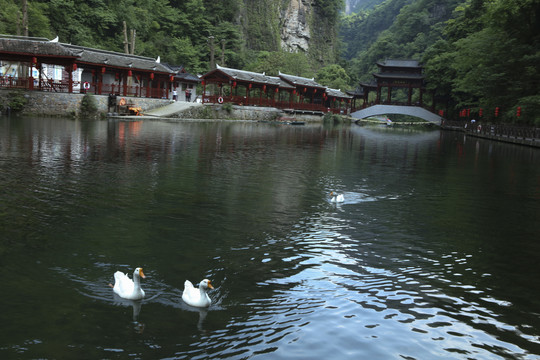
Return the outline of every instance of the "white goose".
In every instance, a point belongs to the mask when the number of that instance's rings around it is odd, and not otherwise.
[[[198,289],[194,287],[192,283],[187,279],[184,284],[184,289],[182,297],[183,301],[187,304],[196,307],[209,307],[211,304],[211,300],[206,292],[207,289],[215,289],[212,285],[210,280],[204,278],[198,285]]]
[[[331,192],[330,195],[331,198],[330,201],[335,203],[340,202],[344,202],[344,198],[343,194],[338,194],[334,192]]]
[[[120,271],[115,272],[114,276],[115,280],[115,283],[113,287],[113,291],[119,296],[125,299],[132,300],[138,300],[144,298],[145,292],[141,289],[140,282],[140,277],[145,278],[143,271],[143,269],[138,267],[134,271],[133,276],[133,280],[130,279],[127,274],[125,274]]]

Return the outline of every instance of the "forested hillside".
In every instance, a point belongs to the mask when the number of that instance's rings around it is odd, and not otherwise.
[[[216,62],[231,67],[274,74],[280,71],[307,77],[315,76],[320,83],[335,88],[356,88],[360,81],[371,81],[376,62],[387,58],[420,60],[424,64],[429,90],[435,94],[439,108],[449,109],[448,116],[453,118],[460,109],[466,108],[477,114],[482,107],[485,117],[496,121],[540,123],[540,23],[540,0],[214,0],[28,0],[28,35],[52,39],[57,36],[63,42],[117,51],[124,50],[123,23],[136,32],[135,54],[160,58],[165,62],[184,65],[190,72],[199,73],[209,71],[210,50],[209,41],[213,37]],[[0,0],[0,34],[23,34],[21,18],[21,0]],[[349,15],[344,14],[346,5],[361,10]],[[493,110],[497,106],[501,112],[495,120]],[[515,117],[518,105],[523,116]]]
[[[470,109],[473,116],[478,116],[481,108],[485,118],[498,121],[532,123],[540,124],[540,4],[540,0],[387,0],[371,11],[344,17],[340,34],[343,42],[343,62],[354,83],[360,80],[369,81],[376,70],[375,62],[388,58],[420,60],[424,64],[429,90],[435,92],[439,107],[450,109],[449,117],[455,116],[460,109]],[[499,116],[495,119],[494,108],[500,108]],[[521,116],[517,117],[517,106],[521,107]]]

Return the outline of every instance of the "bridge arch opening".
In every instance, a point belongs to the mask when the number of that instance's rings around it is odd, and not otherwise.
[[[351,114],[352,117],[358,119],[364,119],[370,117],[381,116],[385,115],[398,114],[406,115],[422,119],[431,123],[438,125],[440,125],[442,121],[442,117],[426,109],[419,106],[388,105],[384,105],[378,104],[355,112]]]

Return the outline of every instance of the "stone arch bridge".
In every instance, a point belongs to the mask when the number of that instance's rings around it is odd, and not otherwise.
[[[429,111],[424,108],[417,106],[388,105],[387,105],[374,105],[358,111],[351,113],[352,118],[362,119],[373,116],[381,115],[394,114],[402,114],[420,118],[440,126],[443,119],[442,117]]]

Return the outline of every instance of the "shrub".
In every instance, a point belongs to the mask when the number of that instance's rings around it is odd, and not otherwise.
[[[80,113],[81,117],[93,117],[97,116],[97,112],[98,108],[96,99],[95,99],[94,95],[90,94],[85,94],[81,102],[80,107]]]
[[[14,91],[9,93],[8,98],[8,105],[11,109],[11,111],[16,112],[17,112],[21,111],[28,102],[28,99],[23,95],[25,94],[21,91]]]
[[[233,108],[231,103],[226,103],[222,105],[222,109],[226,111],[229,114],[231,114]]]

